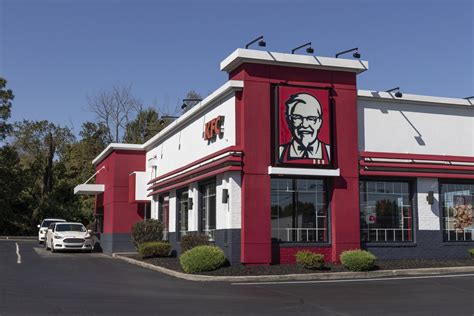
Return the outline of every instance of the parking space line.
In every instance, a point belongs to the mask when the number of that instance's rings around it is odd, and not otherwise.
[[[455,274],[453,275],[443,275],[423,276],[401,277],[394,277],[366,279],[349,279],[345,280],[341,279],[337,280],[331,280],[309,281],[292,281],[258,282],[246,282],[232,283],[232,285],[270,285],[293,284],[306,284],[329,283],[333,283],[356,282],[365,282],[388,281],[400,280],[423,279],[445,278],[466,277],[474,277],[474,274]]]
[[[19,251],[19,247],[18,243],[15,243],[16,245],[17,263],[17,264],[21,264],[21,256]]]

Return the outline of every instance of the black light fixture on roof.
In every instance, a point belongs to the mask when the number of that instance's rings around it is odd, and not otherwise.
[[[175,116],[164,115],[163,117],[162,115],[160,122],[159,121],[160,125],[163,125],[165,122],[165,120],[173,119],[177,119],[179,117]]]
[[[390,93],[396,90],[398,91],[395,93],[395,97],[401,98],[404,95],[400,92],[400,88],[398,87],[385,91],[389,93]]]
[[[263,38],[265,37],[262,36],[260,36],[250,42],[246,44],[245,48],[247,49],[253,44],[258,41],[258,46],[262,47],[266,47],[266,43]]]
[[[344,51],[340,52],[335,55],[335,58],[338,58],[340,55],[348,53],[354,51],[353,56],[355,58],[359,59],[361,56],[359,52],[358,53],[358,48],[356,48],[358,47],[354,48]]]
[[[292,49],[291,53],[294,54],[295,52],[296,51],[307,46],[306,51],[307,53],[312,54],[314,53],[314,49],[311,47],[312,43],[310,42],[307,43],[302,45],[293,49]]]
[[[186,98],[188,99],[183,99],[183,103],[181,107],[181,109],[184,109],[189,105],[185,103],[188,102],[198,102],[202,101],[202,99],[196,98]]]

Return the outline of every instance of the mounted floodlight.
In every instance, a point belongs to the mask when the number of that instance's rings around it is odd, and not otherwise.
[[[470,96],[468,97],[462,98],[467,100],[474,99],[474,96]]]
[[[199,98],[186,98],[188,99],[183,99],[183,103],[181,107],[181,109],[184,109],[189,105],[185,103],[188,102],[199,102],[203,100]]]
[[[308,46],[310,47],[306,48],[306,52],[310,54],[313,54],[314,53],[314,49],[311,47],[312,43],[310,42],[307,43],[302,45],[293,49],[292,49],[291,53],[294,54],[295,52],[296,51],[307,46]]]
[[[344,51],[340,52],[335,55],[335,58],[338,58],[340,55],[348,53],[354,51],[353,56],[355,58],[359,59],[361,56],[359,52],[358,53],[358,48],[356,48],[358,47],[354,48]]]
[[[400,92],[400,88],[398,87],[385,91],[389,93],[390,93],[396,90],[398,91],[395,93],[395,97],[401,98],[404,95]]]
[[[264,38],[263,36],[259,36],[259,37],[250,42],[246,44],[245,48],[247,49],[253,44],[258,41],[258,46],[262,47],[266,47],[266,43],[263,38]]]
[[[163,125],[165,122],[165,120],[173,119],[177,119],[179,117],[175,116],[171,116],[165,115],[166,116],[162,116],[160,122],[159,121],[160,125]]]

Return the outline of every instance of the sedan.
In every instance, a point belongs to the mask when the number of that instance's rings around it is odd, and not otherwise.
[[[46,237],[45,245],[47,250],[51,249],[52,253],[59,250],[82,250],[91,252],[93,248],[92,243],[92,231],[86,229],[84,225],[80,223],[65,222],[63,223],[54,223],[48,230]]]

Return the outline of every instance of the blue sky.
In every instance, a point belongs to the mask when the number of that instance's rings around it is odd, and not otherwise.
[[[83,121],[95,119],[93,114],[87,111],[87,96],[117,85],[133,84],[133,93],[147,105],[156,104],[165,111],[172,111],[189,90],[194,89],[205,96],[225,82],[227,76],[219,70],[219,63],[234,50],[259,35],[264,35],[268,50],[286,52],[303,43],[311,40],[317,56],[332,56],[338,51],[358,46],[364,60],[369,60],[370,70],[358,77],[359,89],[384,90],[397,86],[407,93],[454,97],[466,97],[474,94],[474,49],[473,2],[468,0],[424,1],[268,1],[202,1],[88,0],[0,0],[0,75],[7,79],[16,96],[14,104],[12,120],[30,119],[34,120],[45,119],[72,127],[77,134]]]

